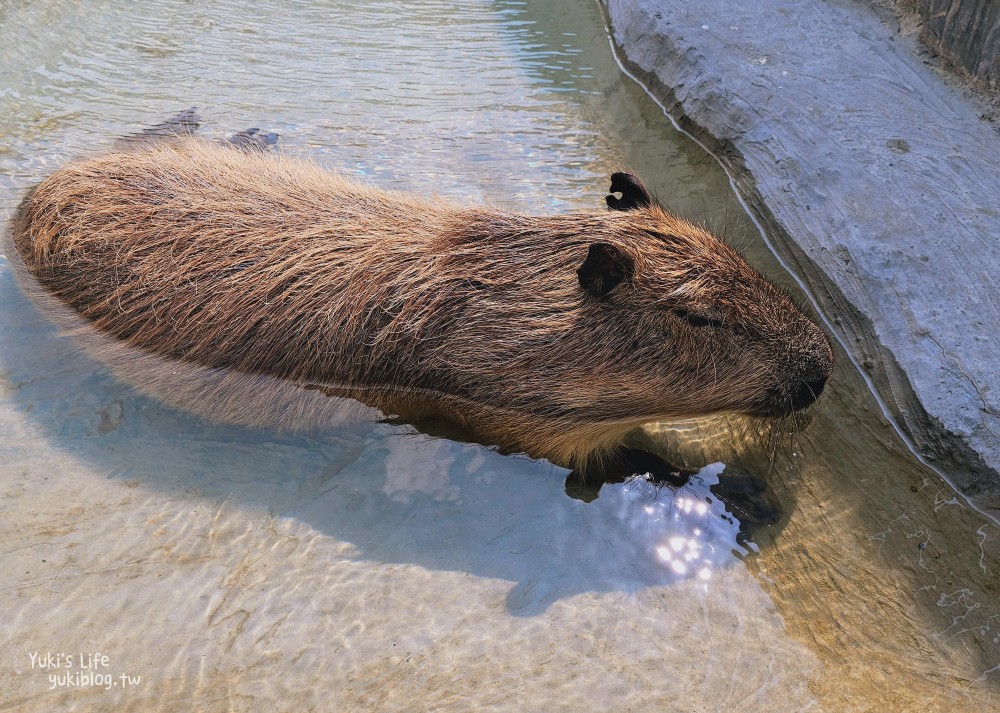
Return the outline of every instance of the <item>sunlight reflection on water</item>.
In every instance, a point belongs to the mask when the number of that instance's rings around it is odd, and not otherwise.
[[[725,504],[709,490],[710,486],[717,484],[725,465],[717,463],[705,467],[682,487],[675,489],[654,484],[639,476],[618,485],[604,485],[598,501],[602,507],[617,507],[623,522],[630,526],[635,538],[644,542],[651,558],[660,562],[672,579],[696,577],[707,582],[717,568],[733,564],[735,552],[743,556],[750,551],[738,542],[740,523],[726,508]]]

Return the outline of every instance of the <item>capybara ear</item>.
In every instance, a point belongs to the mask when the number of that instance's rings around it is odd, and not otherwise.
[[[639,179],[631,173],[615,172],[611,177],[610,195],[605,198],[608,206],[611,210],[626,211],[647,207],[651,205],[652,199],[648,191]],[[614,197],[613,193],[621,193],[621,198]]]
[[[587,257],[577,273],[581,287],[595,297],[604,298],[616,287],[623,282],[631,282],[634,272],[634,262],[632,258],[613,245],[606,243],[593,243],[589,248]]]

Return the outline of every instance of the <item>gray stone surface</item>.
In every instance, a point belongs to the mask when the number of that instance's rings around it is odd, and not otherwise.
[[[943,82],[920,60],[915,43],[882,22],[868,5],[847,0],[735,3],[725,0],[607,0],[613,31],[627,65],[662,99],[669,110],[719,154],[781,253],[807,282],[851,351],[871,374],[886,405],[925,456],[938,462],[966,494],[995,515],[1000,511],[1000,336],[1000,133],[979,118],[979,108]]]

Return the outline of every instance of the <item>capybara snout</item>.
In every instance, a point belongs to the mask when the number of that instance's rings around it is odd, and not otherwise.
[[[823,391],[832,373],[833,365],[832,351],[825,335],[817,328],[813,342],[799,347],[791,352],[788,362],[776,380],[776,384],[766,392],[765,398],[756,413],[763,416],[786,415],[806,408],[813,404]]]

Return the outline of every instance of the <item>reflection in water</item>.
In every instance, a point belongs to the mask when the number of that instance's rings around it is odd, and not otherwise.
[[[743,467],[765,473],[777,454],[789,451],[797,435],[810,429],[813,417],[811,412],[793,414],[789,417],[771,419],[732,414],[649,423],[633,434],[632,441],[638,445],[668,455],[671,461],[686,468],[699,468],[716,460],[740,463]]]
[[[724,503],[712,494],[710,487],[719,482],[719,475],[724,467],[721,463],[707,466],[689,479],[688,483],[675,490],[653,484],[638,476],[619,485],[604,485],[597,507],[617,507],[623,519],[630,519],[632,529],[640,529],[648,547],[673,578],[695,577],[706,582],[711,579],[713,570],[731,563],[734,552],[746,554],[750,551],[737,543],[741,524],[725,507]]]
[[[465,530],[473,523],[489,523],[515,502],[522,521],[512,539],[529,545],[530,559],[496,566],[521,582],[508,597],[508,607],[519,614],[534,614],[557,599],[581,591],[610,588],[631,591],[691,579],[698,579],[706,592],[714,572],[737,564],[736,555],[747,555],[754,547],[739,544],[740,523],[710,491],[725,466],[714,463],[691,477],[687,484],[676,489],[636,477],[621,483],[603,485],[599,498],[588,505],[557,497],[557,491],[536,502],[527,502],[514,473],[539,466],[548,471],[565,471],[519,458],[504,457],[472,444],[457,449],[453,443],[420,435],[400,435],[388,439],[383,493],[392,501],[409,507],[408,513],[418,516],[424,507],[436,511],[431,531],[420,535],[432,539],[439,530],[453,542],[456,530]],[[482,477],[503,462],[506,482]],[[486,561],[498,554],[488,547],[476,557]],[[554,567],[557,559],[567,559],[574,565]],[[551,521],[563,523],[558,533],[549,529]],[[539,562],[551,562],[552,570],[538,569]],[[498,493],[498,489],[515,488],[514,493]],[[491,509],[476,513],[478,507]]]

